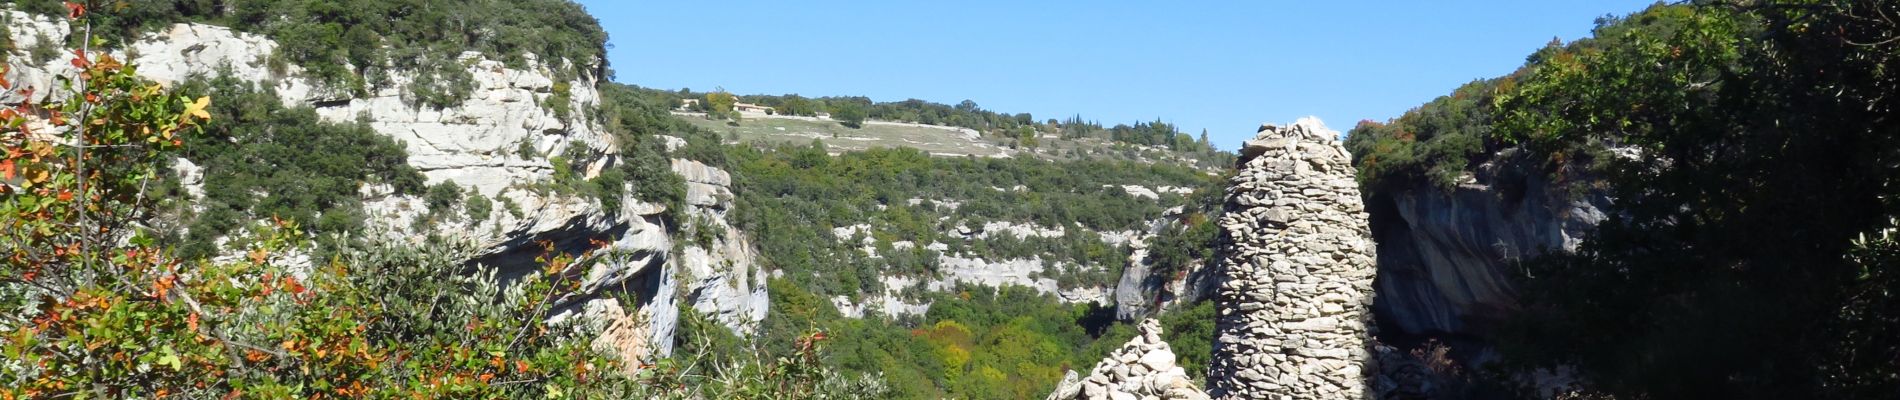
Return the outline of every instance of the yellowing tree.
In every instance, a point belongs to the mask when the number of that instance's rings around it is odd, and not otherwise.
[[[709,109],[709,116],[716,118],[727,118],[733,115],[737,99],[734,95],[723,90],[719,90],[706,95],[706,103]]]

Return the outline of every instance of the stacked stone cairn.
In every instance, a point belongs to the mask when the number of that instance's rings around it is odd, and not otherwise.
[[[1374,248],[1350,159],[1335,131],[1308,117],[1287,128],[1264,124],[1254,139],[1243,143],[1227,195],[1226,214],[1220,222],[1224,235],[1217,302],[1216,340],[1209,375],[1210,395],[1219,399],[1366,399],[1371,294],[1374,274]]]
[[[1139,325],[1140,334],[1097,364],[1087,378],[1079,378],[1073,370],[1046,399],[1053,400],[1079,399],[1096,400],[1201,400],[1210,398],[1198,389],[1182,368],[1176,365],[1176,356],[1161,338],[1162,330],[1158,321],[1148,318]]]

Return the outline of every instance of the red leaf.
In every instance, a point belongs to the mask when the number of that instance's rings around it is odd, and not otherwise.
[[[284,291],[285,290],[294,294],[302,294],[305,289],[295,278],[286,276],[282,279],[284,286]]]
[[[65,2],[65,7],[69,9],[69,18],[76,19],[82,16],[86,13],[86,7],[82,4],[71,2]]]
[[[0,161],[0,180],[12,180],[15,175],[15,162],[11,159]]]
[[[74,67],[83,69],[88,67],[91,64],[83,50],[74,49],[73,52],[75,54],[75,58],[70,62]]]

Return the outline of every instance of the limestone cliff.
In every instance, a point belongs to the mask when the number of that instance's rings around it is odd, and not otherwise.
[[[862,317],[873,311],[888,317],[917,316],[928,310],[929,303],[903,296],[905,290],[944,292],[954,290],[959,284],[993,287],[1018,286],[1053,295],[1061,302],[1073,304],[1092,304],[1115,309],[1117,320],[1136,321],[1168,308],[1200,300],[1211,294],[1212,274],[1206,263],[1200,263],[1177,275],[1163,276],[1152,270],[1147,248],[1163,231],[1181,228],[1181,207],[1173,207],[1156,216],[1142,228],[1122,231],[1096,232],[1080,225],[1047,227],[1025,222],[993,221],[945,232],[945,241],[985,239],[1001,235],[1019,238],[1062,238],[1074,234],[1085,234],[1111,246],[1126,246],[1131,252],[1122,265],[1122,272],[1107,283],[1064,286],[1054,277],[1056,270],[1104,267],[1079,265],[1058,254],[1044,254],[1028,258],[991,259],[978,255],[950,251],[946,242],[925,243],[924,248],[941,252],[936,259],[936,270],[929,276],[881,275],[884,293],[866,294],[858,302],[842,295],[832,298],[833,305],[847,316]],[[859,238],[865,252],[877,257],[875,242],[868,234],[874,227],[866,223],[834,228],[833,235],[843,240]],[[1124,189],[1140,200],[1161,201],[1158,191],[1180,194],[1192,193],[1192,189],[1164,186],[1152,189],[1137,185],[1122,185]],[[919,245],[907,241],[892,243],[895,249],[906,250]],[[937,201],[937,206],[955,208],[957,202]]]
[[[530,54],[525,66],[514,67],[470,51],[456,56],[474,79],[469,96],[459,104],[442,108],[418,106],[405,97],[415,73],[394,73],[392,84],[374,88],[365,97],[341,94],[310,78],[296,65],[272,67],[269,62],[279,45],[265,37],[204,24],[177,24],[148,33],[113,53],[135,65],[143,76],[165,84],[226,73],[271,88],[286,106],[311,106],[325,121],[363,123],[405,145],[409,162],[432,184],[452,181],[472,194],[520,205],[520,215],[498,209],[481,222],[445,221],[431,225],[412,224],[427,208],[419,197],[393,194],[389,187],[365,187],[361,190],[372,228],[390,240],[412,240],[433,235],[479,244],[470,260],[509,271],[527,268],[545,240],[568,252],[593,247],[594,240],[608,243],[586,275],[583,291],[568,299],[569,309],[602,318],[602,324],[616,326],[603,341],[641,349],[628,355],[643,356],[669,353],[677,303],[683,302],[713,316],[739,332],[749,332],[766,313],[765,272],[759,269],[746,236],[726,223],[725,212],[731,207],[730,182],[724,171],[687,160],[674,160],[673,171],[687,179],[690,198],[684,214],[725,229],[728,234],[710,242],[675,244],[660,216],[666,207],[629,196],[620,200],[618,209],[604,209],[598,200],[533,189],[556,171],[549,157],[579,146],[592,158],[586,177],[619,162],[620,144],[582,111],[563,118],[546,103],[566,99],[570,110],[596,110],[600,101],[597,76],[590,75],[600,60],[537,60]],[[58,76],[73,72],[63,58],[35,64],[26,52],[41,42],[66,43],[74,30],[61,20],[15,11],[4,11],[14,48],[5,77],[19,87],[54,88]],[[629,316],[613,301],[594,297],[611,290],[639,298],[639,312]],[[580,71],[570,82],[555,82],[556,68]],[[0,101],[14,103],[26,100],[11,92]],[[38,90],[33,96],[60,95],[54,90]],[[540,156],[519,157],[524,146]],[[553,94],[557,85],[567,87],[564,97]],[[191,172],[190,163],[180,163],[179,171]]]
[[[1309,399],[1356,399],[1366,397],[1366,382],[1374,250],[1350,160],[1336,133],[1314,119],[1303,119],[1289,127],[1263,126],[1256,138],[1244,143],[1227,198],[1227,212],[1221,223],[1226,242],[1219,267],[1217,334],[1209,377],[1210,394],[1220,399],[1291,398]]]
[[[1487,317],[1514,307],[1514,291],[1507,277],[1514,263],[1552,251],[1573,251],[1592,228],[1604,219],[1609,198],[1599,190],[1572,191],[1590,178],[1569,173],[1562,178],[1570,183],[1555,181],[1543,168],[1520,158],[1518,149],[1508,149],[1492,156],[1492,161],[1481,164],[1469,181],[1447,191],[1422,181],[1378,190],[1367,200],[1372,229],[1379,248],[1379,300],[1376,305],[1383,333],[1421,336],[1478,334]]]

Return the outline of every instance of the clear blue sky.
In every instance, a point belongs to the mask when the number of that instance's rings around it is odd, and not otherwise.
[[[1220,148],[1233,149],[1263,122],[1287,122],[1312,114],[1343,132],[1362,119],[1386,120],[1474,79],[1505,75],[1523,63],[1524,57],[1555,37],[1568,41],[1587,35],[1597,16],[1635,12],[1655,0],[1475,1],[1211,1],[1207,2],[955,1],[660,1],[580,0],[611,34],[610,60],[619,82],[653,88],[710,90],[718,86],[739,94],[862,95],[881,102],[916,98],[950,105],[969,98],[990,111],[1032,113],[1039,120],[1077,115],[1110,124],[1160,118],[1196,135],[1205,127]]]

